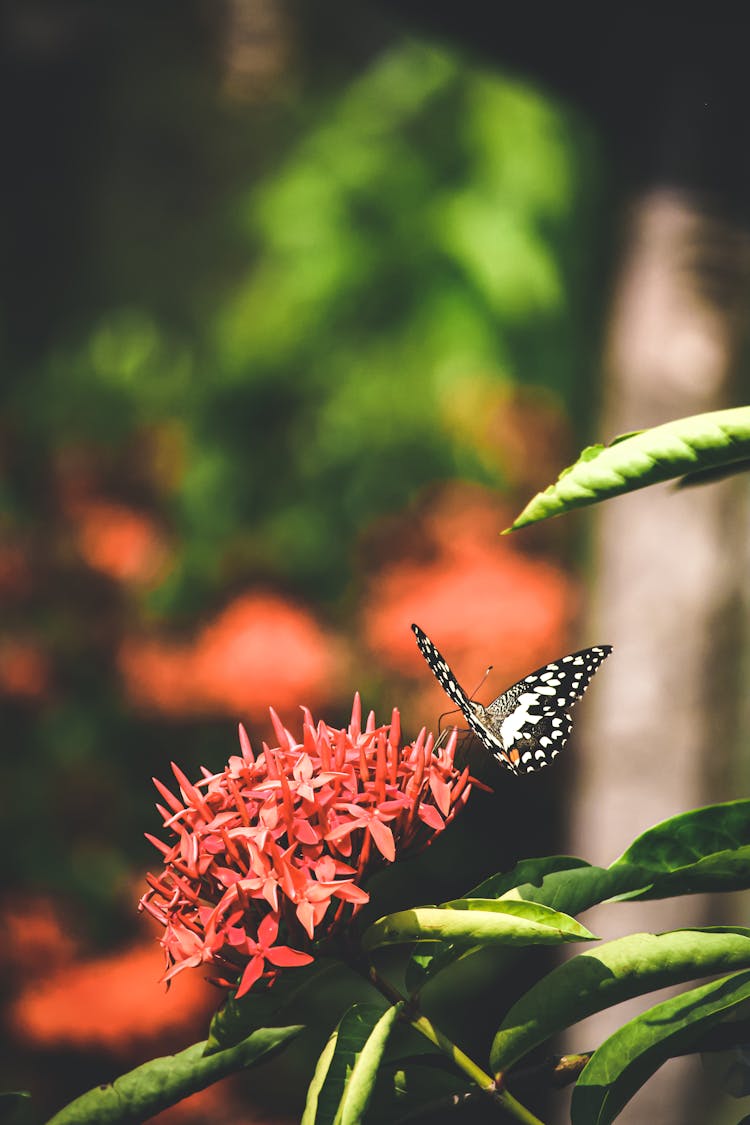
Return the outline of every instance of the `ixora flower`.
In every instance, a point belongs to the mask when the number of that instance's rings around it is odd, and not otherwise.
[[[413,743],[401,745],[399,712],[394,709],[390,724],[378,726],[371,711],[362,730],[360,698],[355,696],[350,725],[340,730],[315,720],[304,707],[302,741],[298,742],[270,709],[278,747],[265,745],[256,757],[243,725],[239,729],[240,751],[218,775],[205,770],[195,785],[173,764],[179,797],[154,778],[164,804],[156,805],[174,840],[170,844],[148,835],[163,857],[163,872],[147,876],[149,889],[139,904],[165,928],[161,942],[167,957],[166,981],[187,967],[207,964],[216,982],[244,994],[259,980],[273,981],[280,969],[309,963],[318,944],[341,928],[370,897],[362,884],[370,873],[407,850],[426,846],[466,802],[471,788],[470,772],[454,767],[455,731],[444,747],[435,750],[433,736],[423,729]]]

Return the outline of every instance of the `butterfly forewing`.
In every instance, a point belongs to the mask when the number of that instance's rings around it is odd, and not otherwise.
[[[515,773],[533,772],[550,763],[566,745],[572,725],[569,710],[583,694],[596,670],[612,650],[610,645],[593,646],[568,655],[541,667],[510,687],[485,708],[470,700],[458,683],[446,661],[422,630],[412,625],[420,650],[444,690],[462,711],[471,729],[501,764]]]
[[[465,715],[469,719],[473,706],[467,695],[458,683],[451,669],[436,647],[419,627],[415,624],[411,626],[415,634],[418,646],[427,663],[443,689],[450,698]]]

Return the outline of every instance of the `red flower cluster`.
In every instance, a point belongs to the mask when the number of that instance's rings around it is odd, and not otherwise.
[[[315,720],[305,707],[302,742],[298,743],[271,709],[271,717],[279,745],[255,756],[244,728],[240,726],[241,756],[234,756],[220,775],[207,772],[195,786],[173,765],[181,798],[154,779],[167,807],[157,805],[166,826],[178,836],[171,846],[148,836],[164,856],[164,872],[148,876],[149,889],[140,904],[165,927],[162,943],[167,957],[166,981],[185,968],[207,962],[218,973],[219,984],[234,988],[239,976],[238,997],[246,993],[259,978],[274,979],[279,968],[311,962],[310,953],[277,943],[280,931],[297,945],[327,937],[370,898],[361,883],[378,865],[395,860],[397,851],[426,844],[445,827],[469,796],[471,785],[468,769],[460,773],[454,766],[456,734],[438,751],[424,729],[413,743],[401,747],[399,711],[394,710],[390,724],[377,727],[372,711],[362,731],[360,698],[356,694],[349,728],[337,729]]]

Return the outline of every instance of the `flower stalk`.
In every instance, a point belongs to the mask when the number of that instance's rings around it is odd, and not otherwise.
[[[513,1096],[500,1082],[485,1071],[459,1047],[435,1026],[427,1016],[415,1010],[419,1000],[416,994],[407,1000],[370,964],[367,975],[371,983],[393,1004],[401,1003],[403,1007],[400,1018],[411,1025],[415,1030],[434,1045],[488,1097],[522,1125],[543,1125],[545,1124]]]

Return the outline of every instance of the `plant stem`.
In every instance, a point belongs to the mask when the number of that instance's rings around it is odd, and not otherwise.
[[[434,1025],[427,1016],[413,1013],[413,1000],[406,1000],[398,991],[379,975],[374,967],[370,966],[368,975],[371,982],[387,999],[394,1003],[401,1002],[405,1005],[403,1017],[418,1032],[431,1042],[487,1096],[513,1118],[524,1125],[543,1125],[543,1122],[515,1098]]]
[[[510,1094],[508,1090],[499,1087],[496,1081],[439,1030],[432,1023],[425,1015],[410,1018],[411,1025],[426,1038],[432,1042],[445,1054],[486,1094],[516,1120],[526,1125],[544,1125],[537,1117]]]

